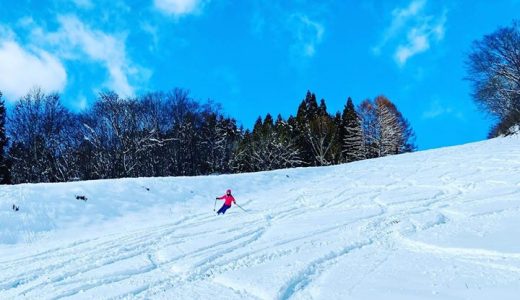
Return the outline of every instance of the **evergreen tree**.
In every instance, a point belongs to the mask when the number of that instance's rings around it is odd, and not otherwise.
[[[241,137],[233,155],[233,157],[230,164],[232,169],[236,172],[251,172],[255,171],[253,167],[254,167],[253,158],[252,160],[253,154],[253,138],[251,133],[248,129],[245,132],[241,130]]]
[[[260,140],[262,138],[262,134],[264,133],[264,131],[263,121],[260,115],[255,122],[252,133],[252,138],[256,140]]]
[[[112,92],[101,93],[92,108],[78,115],[71,112],[61,105],[58,94],[45,95],[41,90],[36,89],[20,100],[9,117],[8,135],[5,131],[5,106],[0,92],[0,183],[8,183],[10,178],[17,183],[24,182],[49,182],[75,180],[129,177],[191,175],[232,172],[250,172],[311,165],[328,165],[406,152],[415,150],[414,133],[410,125],[392,102],[383,96],[362,102],[357,111],[349,97],[342,114],[329,115],[324,98],[317,104],[316,95],[309,91],[299,105],[297,114],[284,120],[280,114],[274,120],[271,114],[258,118],[252,130],[238,129],[235,120],[221,115],[219,106],[209,101],[203,105],[190,98],[186,90],[176,89],[168,93],[150,93],[141,97],[124,99]],[[7,150],[7,135],[11,144]],[[5,154],[6,149],[9,155],[7,160]]]
[[[324,99],[321,99],[320,104],[318,108],[318,115],[321,116],[326,116],[328,114],[327,111],[327,107]]]
[[[335,126],[334,119],[330,116],[326,110],[325,100],[321,100],[320,107],[316,107],[317,113],[310,115],[308,130],[305,135],[307,142],[311,149],[314,162],[314,164],[320,166],[329,165],[333,163],[334,159],[333,151],[337,133],[337,127]],[[314,93],[311,101],[315,98]]]
[[[277,119],[274,126],[275,144],[279,157],[278,161],[279,168],[290,168],[297,167],[302,165],[302,161],[300,155],[301,151],[298,147],[295,136],[294,131],[294,127],[290,124],[293,122],[293,118],[291,116],[288,121],[284,121],[281,115],[278,115]]]
[[[4,101],[2,98],[2,94],[0,91],[0,184],[7,184],[11,183],[9,163],[6,152],[8,144],[8,139],[6,133],[6,110]]]
[[[336,112],[336,113],[333,119],[333,125],[332,125],[335,131],[335,135],[331,151],[331,162],[334,164],[339,164],[343,162],[344,162],[342,148],[343,146],[341,134],[342,134],[341,130],[342,124],[342,116],[340,112]]]
[[[268,137],[273,133],[274,129],[274,122],[272,116],[268,113],[264,119],[262,126],[261,132],[262,136],[267,137]]]
[[[298,108],[297,114],[295,120],[296,127],[295,128],[296,142],[297,146],[300,150],[301,159],[305,165],[316,165],[316,161],[312,151],[312,147],[309,142],[310,123],[317,116],[318,108],[315,95],[309,91],[307,91],[306,96],[302,101]]]
[[[240,131],[237,127],[236,120],[229,118],[223,118],[222,116],[217,124],[217,134],[220,138],[217,144],[219,151],[220,155],[218,169],[217,171],[223,173],[228,173],[231,171],[230,164],[232,159],[232,155],[236,149],[240,136]]]
[[[301,164],[299,157],[299,151],[293,139],[288,125],[279,114],[275,124],[271,115],[267,114],[264,120],[259,117],[256,122],[252,133],[249,147],[245,146],[246,151],[241,155],[248,155],[252,171],[258,171],[271,170],[283,168],[294,167]]]
[[[315,116],[319,114],[319,108],[317,103],[316,96],[314,93],[310,93],[310,91],[308,91],[305,101],[306,101],[307,111],[307,116],[308,120],[310,120],[314,118]],[[325,110],[326,112],[326,108],[325,106]]]
[[[329,115],[327,111],[327,107],[324,98],[320,102],[318,107],[315,94],[308,91],[305,98],[299,106],[298,113],[296,117],[297,131],[297,144],[301,152],[302,159],[305,164],[314,166],[329,165],[337,160],[335,153],[335,146],[338,131],[335,125],[334,118]]]
[[[352,99],[349,97],[343,111],[342,118],[341,126],[340,130],[344,133],[341,140],[342,142],[343,157],[345,162],[350,162],[364,159],[365,155],[363,135],[361,119],[355,109]]]

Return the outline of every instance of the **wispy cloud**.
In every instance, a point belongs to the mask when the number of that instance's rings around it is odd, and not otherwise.
[[[152,52],[157,50],[159,42],[159,28],[156,26],[148,22],[142,22],[140,25],[141,30],[150,36],[152,42],[148,47],[148,49]]]
[[[313,20],[308,16],[304,14],[293,14],[289,21],[289,25],[293,34],[293,39],[294,39],[292,47],[294,52],[298,55],[306,57],[313,57],[316,52],[316,48],[322,41],[325,30],[325,28],[323,24],[315,20]]]
[[[206,4],[207,5],[211,0],[154,0],[154,5],[156,9],[167,15],[172,16],[178,18],[187,15],[200,13]]]
[[[6,29],[0,30],[0,89],[9,100],[16,100],[23,96],[32,88],[37,86],[48,92],[56,91],[59,92],[65,88],[67,81],[67,74],[64,66],[59,58],[40,48],[32,46],[28,47],[19,44],[15,39],[15,34]]]
[[[388,28],[386,29],[380,42],[372,49],[374,54],[380,55],[385,48],[392,48],[393,57],[397,64],[401,66],[405,65],[409,59],[418,54],[425,52],[431,48],[432,43],[437,43],[443,40],[445,31],[445,26],[447,19],[447,15],[445,10],[438,14],[432,15],[427,12],[427,0],[412,0],[405,8],[397,8],[392,11],[392,21]]]
[[[397,8],[392,11],[392,21],[389,27],[385,31],[381,40],[377,46],[373,47],[374,53],[379,54],[382,48],[391,40],[400,33],[410,19],[416,17],[420,11],[422,11],[426,3],[426,0],[415,0],[410,3],[407,8]]]
[[[444,116],[452,116],[460,120],[464,120],[464,115],[450,106],[442,103],[439,98],[435,98],[430,101],[430,104],[427,110],[425,110],[422,114],[422,119],[433,119]]]
[[[72,0],[77,7],[84,9],[92,9],[94,6],[93,2],[90,0]]]
[[[130,79],[134,79],[139,80],[140,74],[147,74],[150,72],[137,66],[129,59],[126,53],[125,42],[125,37],[113,35],[92,28],[84,23],[76,17],[71,15],[58,16],[58,21],[60,26],[57,31],[48,33],[39,28],[34,29],[33,35],[39,37],[41,44],[46,44],[55,50],[57,54],[65,60],[86,61],[91,61],[95,63],[100,63],[107,71],[109,76],[106,83],[106,87],[126,96],[134,95],[134,88],[130,83]]]
[[[269,34],[269,38],[277,40],[281,43],[287,44],[292,60],[296,61],[301,65],[301,59],[314,57],[323,41],[326,31],[326,27],[323,16],[329,12],[328,6],[325,2],[319,3],[303,1],[299,2],[289,2],[272,3],[256,2],[257,6],[251,19],[251,31],[255,34],[260,36]]]

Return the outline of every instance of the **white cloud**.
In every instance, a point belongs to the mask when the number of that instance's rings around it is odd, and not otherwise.
[[[314,20],[311,20],[307,15],[301,14],[293,14],[289,20],[289,26],[293,36],[294,40],[292,47],[293,51],[299,56],[308,57],[313,57],[316,52],[316,48],[322,41],[325,30],[325,27],[320,23]]]
[[[291,64],[299,69],[306,66],[308,61],[316,55],[320,46],[325,41],[327,28],[325,20],[331,13],[331,6],[329,1],[308,1],[252,1],[254,9],[253,13],[250,18],[250,31],[260,39],[266,39],[283,47],[288,50],[289,60]]]
[[[91,0],[72,0],[77,7],[84,9],[90,9],[94,7],[94,5]]]
[[[452,109],[448,107],[444,107],[437,98],[430,103],[430,107],[425,111],[423,112],[422,117],[424,119],[432,119],[448,113],[452,113]]]
[[[156,9],[157,9],[165,14],[176,17],[180,17],[186,15],[199,13],[208,2],[209,4],[209,0],[154,0],[154,4]]]
[[[446,18],[446,11],[439,15],[430,15],[425,12],[427,3],[427,0],[412,0],[407,7],[394,9],[392,12],[392,21],[389,27],[385,31],[381,40],[372,50],[375,55],[380,55],[382,50],[389,44],[392,44],[394,60],[401,66],[405,65],[409,59],[418,54],[429,50],[433,42],[439,42],[444,38]]]
[[[137,78],[140,70],[149,75],[149,71],[134,66],[127,56],[125,48],[125,38],[113,36],[99,30],[95,30],[84,24],[76,16],[59,16],[58,20],[60,27],[57,32],[49,33],[44,33],[39,30],[35,31],[44,43],[49,43],[56,48],[57,52],[62,58],[70,60],[90,60],[101,63],[106,69],[109,75],[105,86],[124,96],[129,96],[134,94],[134,89],[129,82],[129,78]]]
[[[409,6],[403,9],[397,8],[393,10],[392,15],[394,16],[394,20],[395,24],[399,24],[406,20],[407,18],[416,16],[419,13],[423,10],[426,4],[426,0],[414,0],[410,2]]]
[[[450,116],[454,117],[459,120],[464,121],[465,121],[465,118],[463,113],[457,111],[451,107],[442,103],[441,102],[439,98],[434,98],[430,103],[430,104],[429,108],[425,111],[423,112],[422,117],[424,119],[434,119],[443,116]]]
[[[397,8],[392,11],[392,17],[393,15],[392,23],[385,36],[386,40],[392,38],[395,34],[399,33],[400,29],[407,25],[407,22],[412,19],[417,17],[424,9],[426,4],[426,0],[415,0],[410,2],[409,6],[401,9]]]
[[[151,52],[153,52],[157,50],[159,43],[159,28],[147,22],[143,22],[139,25],[141,25],[141,30],[146,33],[151,37],[152,42],[148,47]]]
[[[425,51],[429,49],[430,47],[428,36],[422,32],[414,28],[408,35],[408,43],[405,45],[399,45],[396,51],[395,56],[396,61],[401,65],[404,65],[409,58],[417,54]]]
[[[326,31],[326,24],[324,20],[331,12],[330,2],[326,1],[276,1],[272,2],[264,1],[252,1],[255,9],[250,19],[250,28],[252,33],[262,39],[267,39],[274,43],[284,46],[288,51],[289,59],[292,65],[299,68],[304,67],[310,59],[317,55],[320,45],[324,42]]]
[[[67,74],[65,68],[58,58],[41,49],[36,48],[31,51],[25,49],[13,40],[7,40],[0,41],[0,89],[9,100],[16,100],[26,94],[31,89],[36,86],[40,87],[44,90],[50,92],[55,91],[59,92],[64,89],[67,81]]]
[[[430,23],[427,17],[422,23],[417,26],[410,28],[407,35],[407,41],[399,45],[394,55],[396,62],[401,66],[405,65],[409,58],[428,50],[432,41],[437,42],[441,41],[444,37],[446,17],[444,13],[440,18],[436,20],[434,24]]]

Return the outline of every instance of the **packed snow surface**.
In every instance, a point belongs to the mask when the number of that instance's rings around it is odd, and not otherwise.
[[[520,299],[520,137],[508,137],[460,146],[321,168],[303,168],[251,174],[171,178],[143,178],[51,184],[4,186],[0,187],[0,299],[348,299]],[[234,206],[225,215],[216,216],[213,210],[216,196],[222,195],[227,188],[232,188],[238,204],[248,212]],[[88,201],[76,200],[76,195],[85,195]],[[19,212],[11,209],[13,203],[20,207]]]

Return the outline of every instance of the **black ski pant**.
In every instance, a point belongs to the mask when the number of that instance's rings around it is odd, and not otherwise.
[[[224,204],[218,211],[217,214],[225,214],[226,210],[230,208],[231,206],[232,205],[228,205]]]

